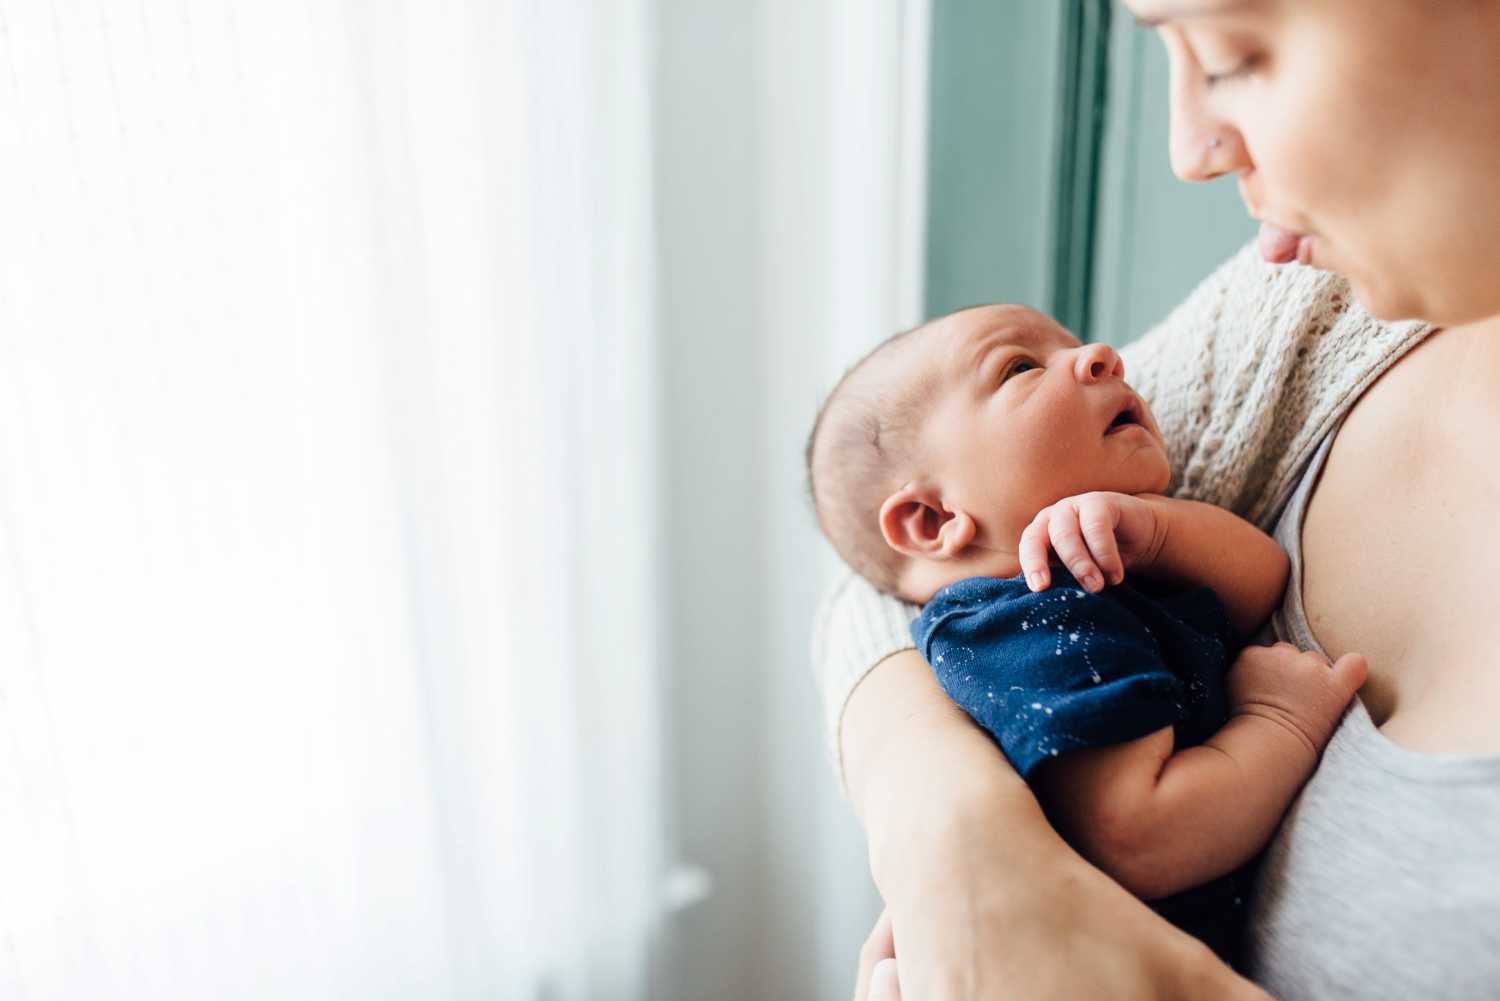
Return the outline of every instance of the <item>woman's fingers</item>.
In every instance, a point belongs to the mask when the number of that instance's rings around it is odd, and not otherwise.
[[[878,962],[872,973],[868,1001],[900,1001],[901,996],[895,959],[885,959]]]
[[[861,948],[858,974],[854,1001],[899,1001],[899,987],[892,988],[876,977],[877,968],[887,969],[890,980],[894,981],[894,941],[891,917],[888,907],[880,915],[870,934]],[[875,993],[876,986],[880,986],[887,992],[883,994]],[[888,961],[887,968],[880,965]],[[882,978],[888,975],[882,972]]]
[[[1018,557],[1029,588],[1033,591],[1046,590],[1050,585],[1049,555],[1050,547],[1048,528],[1049,509],[1043,509],[1023,532],[1018,548]]]

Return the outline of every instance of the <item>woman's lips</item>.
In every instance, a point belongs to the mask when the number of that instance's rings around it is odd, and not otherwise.
[[[1311,244],[1311,237],[1305,234],[1282,229],[1270,223],[1262,222],[1258,237],[1258,247],[1264,259],[1271,264],[1283,264],[1295,260],[1303,264],[1310,264]]]

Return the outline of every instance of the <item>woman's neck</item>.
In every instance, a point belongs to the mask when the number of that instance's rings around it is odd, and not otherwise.
[[[1500,398],[1500,341],[1500,314],[1467,323],[1444,328],[1440,333],[1443,341],[1456,350],[1448,365],[1451,375],[1458,382],[1466,385],[1476,382],[1482,383],[1482,395]]]
[[[1489,338],[1500,339],[1500,314],[1499,314],[1460,324],[1450,325],[1442,329],[1446,332],[1457,332],[1475,334],[1482,334]],[[1495,346],[1500,349],[1500,344]]]

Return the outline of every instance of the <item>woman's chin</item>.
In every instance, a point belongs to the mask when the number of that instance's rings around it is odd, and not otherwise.
[[[1397,322],[1415,320],[1430,320],[1430,309],[1416,289],[1404,287],[1399,283],[1374,279],[1364,275],[1341,270],[1339,272],[1348,282],[1354,298],[1362,309],[1373,318],[1382,322]]]
[[[1373,318],[1383,322],[1395,322],[1420,318],[1420,307],[1410,297],[1387,287],[1361,282],[1351,278],[1350,285],[1355,301]]]
[[[1367,313],[1376,320],[1388,323],[1417,321],[1439,328],[1454,328],[1500,316],[1500,289],[1486,297],[1475,296],[1469,303],[1433,302],[1412,290],[1404,290],[1369,285],[1351,280],[1350,284],[1354,297]]]

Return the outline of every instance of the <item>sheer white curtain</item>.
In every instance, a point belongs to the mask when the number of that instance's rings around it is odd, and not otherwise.
[[[0,998],[645,998],[662,866],[657,602],[648,0],[473,0],[469,3],[0,0]]]
[[[858,946],[879,912],[858,824],[833,779],[808,654],[812,614],[833,561],[806,503],[802,449],[819,402],[846,364],[890,332],[920,320],[928,0],[744,0],[734,3],[663,0],[660,103],[662,259],[667,293],[661,304],[669,379],[672,541],[677,547],[672,695],[680,831],[684,849],[712,872],[717,892],[676,921],[680,982],[670,1001],[777,1001],[850,997]]]

